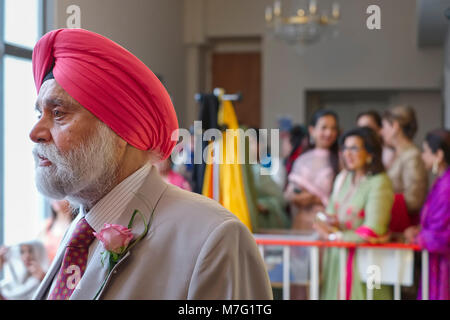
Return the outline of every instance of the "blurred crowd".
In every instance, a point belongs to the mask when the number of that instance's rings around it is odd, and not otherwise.
[[[314,232],[324,241],[366,242],[375,243],[398,242],[418,244],[430,252],[430,299],[450,299],[450,245],[450,131],[438,129],[428,132],[425,137],[419,137],[422,142],[421,149],[412,142],[418,130],[418,121],[413,108],[404,104],[390,108],[382,113],[372,110],[359,114],[355,120],[355,127],[345,132],[341,131],[337,114],[330,110],[321,109],[314,114],[307,126],[295,125],[289,128],[280,128],[280,159],[270,155],[253,166],[253,178],[256,193],[258,214],[257,225],[253,225],[253,232],[279,233],[282,228],[287,233],[309,234]],[[323,256],[323,278],[322,299],[338,299],[338,250],[328,249]],[[355,272],[351,290],[347,290],[347,299],[364,299],[366,289]],[[171,167],[185,180],[176,184],[187,189],[193,186],[191,168],[183,165]],[[403,290],[403,297],[411,299],[421,298],[420,287],[415,287]],[[259,167],[269,168],[276,162],[283,166],[270,176],[260,174]],[[392,289],[383,287],[376,291],[375,298],[392,299]],[[251,141],[258,148],[267,148],[266,141]],[[419,265],[416,258],[416,284],[419,283]]]
[[[3,272],[3,278],[0,282],[0,300],[31,300],[34,294],[49,268],[50,264],[54,259],[60,243],[66,231],[76,214],[76,212],[70,206],[68,201],[64,200],[60,200],[51,202],[51,215],[45,222],[42,230],[36,240],[26,241],[9,247],[5,246],[0,247],[0,272]]]

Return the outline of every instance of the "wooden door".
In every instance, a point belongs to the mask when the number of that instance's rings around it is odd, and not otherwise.
[[[225,92],[231,94],[241,92],[243,96],[242,100],[238,102],[233,102],[238,120],[240,125],[245,125],[249,127],[260,127],[261,119],[261,56],[260,52],[245,52],[241,53],[212,53],[212,88],[219,87],[225,89]]]

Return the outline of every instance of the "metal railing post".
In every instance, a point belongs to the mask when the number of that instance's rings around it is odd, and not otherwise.
[[[343,247],[339,249],[339,261],[340,269],[339,267],[340,272],[340,276],[339,297],[340,300],[346,300],[346,249],[347,248]]]
[[[366,300],[373,300],[374,292],[374,288],[373,284],[370,284],[370,286],[367,280],[366,282],[366,290],[367,288],[366,296]],[[370,249],[365,249],[368,250],[368,254],[369,266],[373,264],[373,251]]]
[[[283,300],[290,300],[290,246],[285,245],[284,247],[283,245]]]
[[[310,282],[310,300],[319,300],[319,248],[317,247],[310,247],[310,273],[311,277]]]
[[[400,250],[396,250],[395,253],[395,261],[397,269],[397,277],[396,281],[394,285],[394,300],[400,300],[401,298],[401,280],[402,276],[401,259],[401,254]]]
[[[429,298],[429,255],[428,251],[424,249],[423,251],[422,249],[422,300],[428,300]]]

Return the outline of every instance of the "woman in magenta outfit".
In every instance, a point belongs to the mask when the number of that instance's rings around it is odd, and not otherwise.
[[[450,300],[450,165],[450,131],[446,130],[436,130],[428,133],[423,144],[423,151],[422,155],[426,168],[432,171],[436,178],[421,212],[421,224],[417,227],[411,227],[405,230],[405,238],[410,242],[416,242],[424,248],[429,251],[429,298],[432,300]],[[422,297],[421,290],[419,290],[419,300]]]

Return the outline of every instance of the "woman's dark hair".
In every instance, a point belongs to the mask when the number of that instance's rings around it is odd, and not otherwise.
[[[301,125],[294,125],[289,131],[289,141],[292,147],[290,152],[288,156],[284,160],[284,165],[286,169],[286,173],[287,175],[291,172],[293,163],[296,159],[304,150],[303,148],[307,135],[306,129]],[[286,182],[285,188],[287,185],[287,180]]]
[[[442,150],[444,154],[444,161],[450,166],[450,131],[443,129],[437,129],[427,133],[425,140],[429,146],[433,153],[435,153],[439,150]]]
[[[302,145],[303,142],[307,135],[306,129],[301,125],[296,125],[291,128],[289,140],[292,147],[291,155],[293,153],[294,153],[297,148]]]
[[[315,112],[312,116],[310,120],[309,125],[315,127],[320,119],[325,116],[333,116],[336,120],[337,124],[338,122],[338,115],[333,111],[325,109],[319,109],[319,110]]]
[[[337,114],[333,111],[325,109],[320,109],[313,114],[309,122],[309,126],[315,127],[321,118],[327,116],[332,116],[335,120],[337,125],[338,135],[339,133],[339,119]],[[336,175],[339,171],[339,158],[338,153],[339,149],[338,138],[330,148],[331,153],[330,156],[330,163]],[[311,140],[308,131],[308,146],[307,150],[315,149],[315,145],[311,143]]]
[[[373,120],[377,125],[380,129],[382,126],[382,119],[380,115],[377,111],[373,110],[370,110],[366,111],[359,113],[356,119],[357,122],[361,117],[366,116],[371,117]]]
[[[414,137],[418,129],[417,118],[414,110],[411,106],[407,105],[400,105],[385,111],[382,118],[392,123],[397,120],[405,136],[412,140]]]
[[[366,127],[358,127],[345,132],[340,138],[340,143],[341,148],[344,146],[345,140],[349,137],[357,136],[363,140],[364,147],[368,153],[372,156],[372,162],[366,166],[366,172],[373,175],[386,171],[382,162],[382,142],[380,137],[375,131],[370,128]]]

